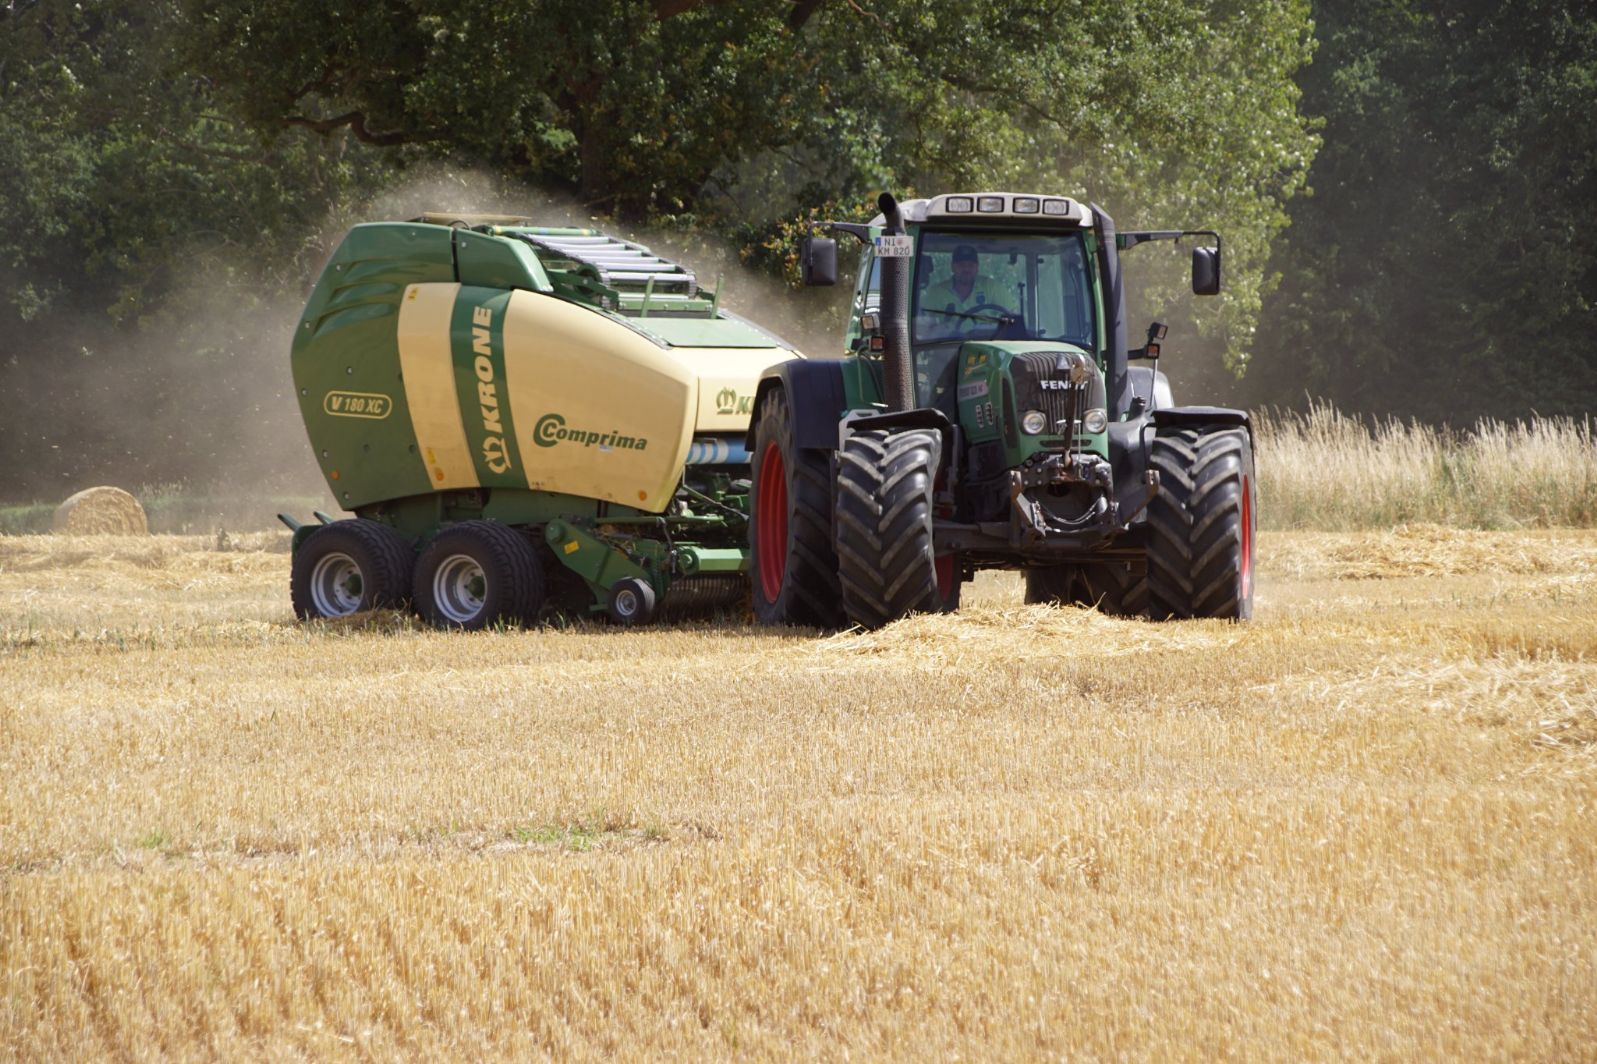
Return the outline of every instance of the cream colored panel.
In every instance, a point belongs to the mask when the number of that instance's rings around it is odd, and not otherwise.
[[[673,348],[671,354],[691,369],[699,377],[699,395],[696,416],[696,431],[707,433],[742,433],[747,430],[752,414],[752,404],[759,378],[768,366],[797,357],[794,352],[776,347],[766,349],[698,348]]]
[[[427,468],[434,489],[468,488],[480,485],[467,440],[461,412],[451,346],[451,317],[460,285],[455,283],[410,284],[401,303],[397,337],[403,383],[419,452]]]
[[[691,370],[669,352],[600,313],[550,296],[518,290],[512,294],[504,324],[505,383],[525,474],[530,488],[608,500],[652,511],[663,510],[677,485],[693,431],[698,385]]]

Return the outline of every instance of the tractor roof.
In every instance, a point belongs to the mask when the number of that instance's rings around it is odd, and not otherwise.
[[[1011,223],[1018,221],[1049,226],[1076,227],[1090,224],[1090,213],[1084,205],[1073,199],[1034,193],[980,192],[946,194],[930,198],[904,201],[899,204],[905,223],[949,222],[978,224],[987,221]],[[874,226],[885,225],[885,217],[879,213],[870,223]]]

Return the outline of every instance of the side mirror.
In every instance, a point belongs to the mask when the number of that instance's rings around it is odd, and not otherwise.
[[[802,282],[806,286],[831,286],[837,283],[837,257],[836,240],[824,237],[807,237],[802,240],[800,253]]]
[[[1159,360],[1162,347],[1162,341],[1167,334],[1167,327],[1162,323],[1155,321],[1147,329],[1147,341],[1144,347],[1128,351],[1128,359],[1142,359]]]
[[[1219,247],[1195,247],[1192,256],[1192,292],[1197,295],[1217,295],[1221,288],[1221,256]]]

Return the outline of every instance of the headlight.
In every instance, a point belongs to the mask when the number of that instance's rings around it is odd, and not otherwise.
[[[1024,432],[1030,435],[1036,435],[1042,433],[1047,427],[1047,415],[1041,410],[1028,410],[1021,417],[1021,427]]]
[[[1083,418],[1083,427],[1086,432],[1095,434],[1105,431],[1108,423],[1107,412],[1101,408],[1094,408],[1087,411]]]

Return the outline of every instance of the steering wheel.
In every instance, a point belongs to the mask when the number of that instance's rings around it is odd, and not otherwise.
[[[984,302],[960,312],[971,317],[980,317],[983,311],[994,312],[999,316],[1020,321],[1020,315],[1004,306],[988,302]],[[992,324],[999,325],[1006,324],[1003,322],[992,322]]]

